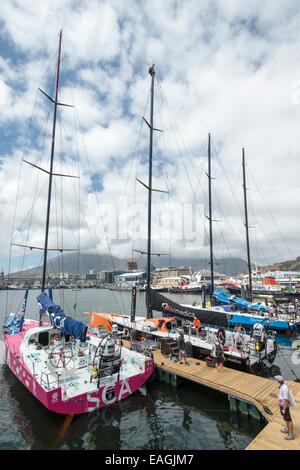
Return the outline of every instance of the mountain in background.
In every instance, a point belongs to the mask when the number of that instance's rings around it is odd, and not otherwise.
[[[272,271],[300,271],[300,257],[298,257],[294,260],[290,260],[278,263],[275,263],[271,265],[262,267],[260,268],[263,272]]]
[[[130,259],[122,259],[108,255],[88,254],[79,254],[70,253],[60,256],[49,259],[47,265],[47,274],[58,274],[62,272],[72,274],[86,274],[93,270],[97,272],[105,270],[127,271],[127,263]],[[170,266],[189,266],[195,271],[199,271],[203,269],[209,269],[209,264],[208,259],[199,259],[196,255],[192,258],[161,256],[162,257],[153,256],[152,263],[155,268]],[[247,271],[247,264],[242,258],[224,258],[216,261],[214,267],[214,271],[230,275],[233,274]],[[42,266],[37,266],[23,271],[14,273],[13,276],[18,277],[40,277],[42,273]],[[138,269],[142,270],[146,269],[146,255],[138,260]]]

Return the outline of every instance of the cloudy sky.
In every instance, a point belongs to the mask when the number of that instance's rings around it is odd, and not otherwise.
[[[236,0],[144,0],[44,0],[39,5],[33,0],[6,0],[1,3],[0,20],[0,213],[0,266],[8,270],[11,236],[14,243],[43,247],[48,174],[20,161],[24,159],[45,169],[49,166],[53,105],[37,88],[53,96],[59,31],[63,30],[59,101],[74,105],[74,108],[59,107],[56,136],[55,172],[81,177],[80,179],[56,177],[51,209],[52,225],[49,247],[76,248],[79,242],[83,251],[109,254],[131,259],[132,249],[146,250],[147,191],[135,178],[147,183],[149,130],[142,118],[149,120],[150,65],[155,64],[154,125],[165,132],[155,132],[153,160],[153,187],[169,193],[153,192],[153,251],[186,257],[207,257],[207,139],[210,132],[212,141],[212,186],[215,257],[246,257],[242,179],[242,148],[245,147],[252,262],[262,264],[294,258],[300,254],[299,221],[300,187],[300,2],[293,0],[240,1]],[[13,270],[25,263],[24,248],[14,246],[11,252]],[[25,261],[32,266],[40,263],[42,252],[30,252]],[[64,236],[57,234],[62,224]]]

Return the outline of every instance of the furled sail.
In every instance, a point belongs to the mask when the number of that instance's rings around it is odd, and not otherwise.
[[[48,312],[51,323],[51,325],[61,331],[66,335],[73,336],[77,339],[83,342],[86,338],[86,334],[87,326],[83,322],[73,319],[69,316],[65,315],[60,306],[55,304],[48,295],[43,291],[37,298],[38,302],[40,305],[40,312]]]
[[[199,308],[187,307],[179,304],[150,289],[149,300],[149,305],[152,310],[160,311],[161,312],[192,321],[195,315],[202,323],[216,326],[228,327],[228,323],[227,314],[223,312],[212,310],[205,308]]]

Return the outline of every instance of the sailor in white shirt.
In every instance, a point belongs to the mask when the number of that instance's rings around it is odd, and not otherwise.
[[[274,377],[279,384],[279,395],[271,394],[274,398],[279,398],[280,411],[286,424],[286,428],[280,431],[288,435],[284,438],[287,440],[294,440],[293,428],[293,424],[292,419],[290,413],[290,407],[296,407],[296,405],[291,391],[288,387],[284,382],[283,377],[279,375]]]

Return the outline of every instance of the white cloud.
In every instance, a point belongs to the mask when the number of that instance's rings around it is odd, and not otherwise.
[[[10,89],[4,82],[0,80],[0,106],[4,106],[9,104],[10,98]]]
[[[154,157],[155,187],[171,188],[170,196],[178,203],[207,203],[206,153],[208,132],[212,132],[214,182],[214,214],[223,221],[214,229],[215,252],[245,256],[241,170],[241,148],[245,146],[249,176],[249,203],[253,222],[252,241],[255,256],[271,260],[298,254],[300,246],[296,239],[300,229],[297,215],[300,197],[298,186],[300,138],[298,130],[300,119],[299,80],[300,11],[294,1],[254,1],[248,2],[227,0],[208,2],[203,0],[138,2],[133,0],[44,1],[37,7],[35,1],[4,3],[0,14],[3,26],[1,36],[8,49],[0,60],[0,124],[5,132],[14,130],[14,137],[6,138],[0,158],[4,163],[1,169],[1,211],[5,227],[8,223],[17,186],[16,155],[21,155],[26,133],[20,123],[30,119],[35,98],[38,118],[34,123],[39,123],[48,103],[44,96],[34,96],[48,65],[53,76],[59,28],[63,31],[63,59],[61,77],[60,101],[77,105],[75,111],[65,108],[59,110],[65,121],[63,132],[59,127],[56,135],[68,136],[64,154],[69,156],[65,166],[71,167],[73,153],[78,144],[80,156],[89,155],[81,174],[83,206],[90,227],[99,226],[99,206],[91,194],[91,178],[88,174],[89,169],[98,175],[101,181],[98,197],[100,203],[117,205],[120,190],[133,200],[136,175],[147,184],[148,129],[146,124],[139,135],[142,115],[148,120],[150,80],[147,70],[152,63],[156,63],[155,126],[164,130],[163,134],[155,134]],[[79,118],[84,140],[70,138],[74,117]],[[114,239],[114,255],[127,256],[132,241],[118,245]],[[116,227],[116,210],[107,211],[105,224]],[[164,211],[168,210],[166,197],[156,193],[154,199]],[[4,227],[0,233],[0,247],[4,253],[8,244]],[[106,241],[99,227],[98,249],[107,251]],[[137,202],[146,205],[146,190],[140,186]],[[155,243],[158,247],[161,225],[154,225]],[[88,249],[89,234],[86,228],[81,242]],[[45,140],[50,146],[51,114]],[[65,84],[64,63],[69,66],[69,81]],[[168,163],[166,175],[163,171],[161,152]],[[182,244],[175,242],[172,248],[182,253]],[[264,200],[255,183],[261,188],[268,203],[268,211]],[[24,206],[30,199],[29,190],[22,202]],[[32,154],[33,161],[38,162],[38,150]],[[37,142],[42,146],[43,141],[41,133]],[[71,191],[65,201],[72,202]],[[73,231],[77,223],[73,219],[71,225]],[[55,147],[60,147],[60,136]],[[136,157],[142,160],[137,166]]]
[[[117,14],[108,2],[89,1],[84,3],[70,16],[70,20],[66,29],[66,43],[72,50],[75,49],[76,51],[77,60],[90,61],[97,63],[98,60],[108,60],[113,58],[119,53],[119,44],[120,38]]]

